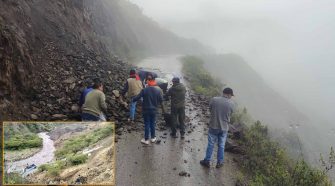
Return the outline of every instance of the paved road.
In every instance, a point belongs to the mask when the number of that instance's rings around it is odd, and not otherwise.
[[[199,122],[200,118],[195,118],[195,113],[200,112],[193,106],[188,98],[186,108],[186,115],[190,117],[191,127],[195,130],[191,133],[187,133],[185,140],[171,138],[168,130],[164,131],[157,131],[157,136],[162,140],[160,144],[153,144],[149,146],[145,146],[140,143],[143,133],[135,132],[124,134],[118,142],[117,146],[116,161],[117,159],[116,180],[117,185],[126,186],[137,185],[135,186],[168,185],[180,185],[184,186],[203,185],[234,185],[237,170],[237,166],[233,159],[232,155],[228,153],[225,154],[225,166],[219,170],[214,167],[207,169],[200,166],[199,161],[204,158],[205,149],[207,144],[207,132],[203,123]],[[161,57],[146,59],[139,64],[144,67],[159,68],[163,71],[169,73],[180,74],[181,66],[176,56]],[[190,177],[178,176],[183,171],[189,173]],[[216,160],[216,151],[214,155],[214,160]],[[189,108],[194,107],[191,113]]]

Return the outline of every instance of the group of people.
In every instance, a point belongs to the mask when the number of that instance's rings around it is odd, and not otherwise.
[[[121,93],[123,97],[127,96],[130,100],[129,109],[129,122],[134,123],[137,102],[141,100],[142,104],[142,111],[145,129],[144,132],[144,138],[140,140],[143,144],[148,145],[157,141],[155,131],[156,117],[160,106],[164,114],[165,112],[163,101],[171,99],[171,117],[172,121],[171,126],[171,136],[178,139],[177,132],[178,123],[180,130],[180,138],[185,139],[185,105],[186,89],[184,85],[180,82],[180,78],[174,77],[172,80],[173,85],[164,93],[155,80],[157,76],[149,72],[145,74],[145,79],[143,82],[135,69],[132,69]],[[234,96],[232,88],[225,88],[222,96],[212,98],[209,105],[211,114],[208,133],[208,143],[205,158],[199,162],[205,167],[209,167],[214,146],[217,141],[218,144],[217,163],[216,167],[219,168],[223,165],[224,155],[224,149],[231,115],[234,109],[234,103],[230,100],[232,96]],[[80,105],[82,113],[82,121],[104,121],[105,119],[104,113],[107,114],[107,106],[105,100],[105,95],[103,92],[103,84],[98,80],[94,80],[93,86],[86,88],[82,93],[80,100]]]

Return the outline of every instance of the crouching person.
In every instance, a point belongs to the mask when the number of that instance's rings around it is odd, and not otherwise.
[[[105,120],[103,116],[104,116],[104,113],[107,113],[107,106],[105,100],[105,95],[103,92],[103,85],[100,81],[96,81],[93,86],[93,90],[86,94],[85,101],[82,107],[82,121],[101,121]]]
[[[210,104],[210,110],[211,114],[208,133],[208,143],[205,159],[200,161],[200,164],[206,167],[210,167],[210,163],[212,154],[214,147],[214,145],[217,141],[218,145],[217,158],[217,163],[216,168],[222,167],[224,162],[224,149],[228,131],[228,125],[230,121],[231,113],[232,115],[234,108],[234,103],[230,100],[232,96],[234,96],[232,88],[225,88],[223,91],[223,96],[219,97],[215,97],[211,99]]]

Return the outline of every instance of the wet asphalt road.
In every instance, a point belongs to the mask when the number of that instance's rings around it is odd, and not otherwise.
[[[236,164],[233,160],[233,156],[229,153],[225,153],[225,166],[220,169],[215,169],[216,157],[216,148],[213,154],[213,160],[211,169],[202,167],[198,162],[204,158],[207,142],[207,130],[203,122],[198,122],[202,119],[195,116],[199,108],[195,108],[187,97],[186,114],[190,119],[191,125],[186,128],[186,133],[190,127],[194,127],[194,131],[186,134],[185,140],[179,138],[175,139],[169,136],[170,131],[156,131],[156,136],[161,140],[161,144],[142,145],[140,142],[144,132],[138,132],[126,133],[122,135],[117,144],[116,159],[117,163],[116,176],[116,184],[123,186],[133,186],[176,185],[187,186],[200,185],[205,186],[209,185],[213,186],[220,185],[235,185],[236,173],[238,169]],[[165,56],[143,60],[139,65],[145,67],[158,68],[167,73],[181,74],[181,66],[176,56]],[[179,173],[183,171],[187,172],[191,176],[180,176]],[[192,107],[194,109],[192,112],[188,109]]]

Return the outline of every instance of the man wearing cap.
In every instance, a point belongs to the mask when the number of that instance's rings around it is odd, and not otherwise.
[[[129,77],[127,80],[124,86],[124,88],[121,94],[122,94],[123,98],[127,92],[128,99],[129,97],[131,101],[130,104],[130,115],[128,120],[130,121],[134,121],[135,117],[136,109],[136,101],[132,101],[133,98],[140,93],[143,88],[142,82],[141,81],[139,77],[136,73],[136,70],[131,68]]]
[[[224,149],[227,135],[228,131],[228,125],[230,121],[231,114],[233,113],[234,108],[234,104],[231,100],[231,97],[234,96],[232,88],[225,88],[223,91],[223,96],[219,97],[215,97],[211,99],[210,104],[210,110],[211,114],[208,133],[208,145],[207,147],[205,159],[200,161],[200,164],[206,167],[210,167],[210,163],[212,154],[216,141],[218,142],[217,163],[216,168],[222,167],[224,162]]]
[[[171,97],[171,108],[172,124],[172,128],[171,126],[172,131],[171,136],[175,138],[177,138],[177,123],[179,123],[180,127],[180,134],[182,139],[184,138],[185,132],[185,98],[186,90],[185,86],[181,83],[180,84],[180,80],[177,76],[172,79],[173,85],[167,92],[165,96],[166,98]]]

